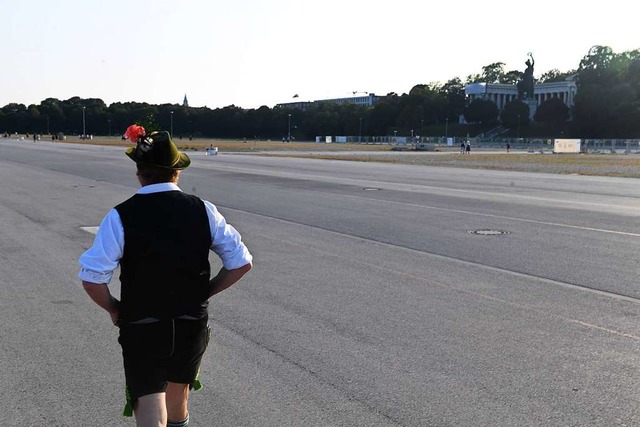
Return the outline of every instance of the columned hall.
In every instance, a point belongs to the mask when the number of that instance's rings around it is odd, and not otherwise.
[[[501,111],[507,103],[518,99],[518,91],[516,85],[492,83],[473,83],[465,86],[465,93],[470,103],[476,99],[484,99],[493,101]],[[546,101],[554,97],[559,98],[563,103],[569,107],[573,107],[577,88],[575,81],[571,80],[535,84],[534,91],[534,99],[537,106]]]

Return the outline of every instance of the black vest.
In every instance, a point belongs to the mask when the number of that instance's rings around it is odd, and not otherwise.
[[[203,318],[207,311],[210,268],[208,259],[211,242],[211,233],[205,206],[202,200],[177,190],[148,194],[137,194],[116,207],[124,228],[124,253],[120,262],[121,300],[122,304],[121,313],[124,321],[133,321],[148,317],[164,319],[186,314]]]

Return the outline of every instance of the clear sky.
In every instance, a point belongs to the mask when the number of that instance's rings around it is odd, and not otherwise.
[[[233,104],[247,109],[291,101],[294,94],[305,100],[351,96],[353,91],[406,94],[415,84],[447,81],[481,72],[483,66],[496,62],[505,62],[505,71],[524,70],[528,52],[534,53],[536,77],[551,69],[574,70],[593,45],[609,46],[617,53],[640,48],[640,26],[633,0],[577,3],[566,0],[515,2],[507,0],[429,0],[181,0],[0,0],[4,39],[1,45],[0,107],[9,103],[38,104],[46,98],[102,98],[106,103],[136,101],[155,104],[180,103],[186,93],[191,106],[216,108]]]

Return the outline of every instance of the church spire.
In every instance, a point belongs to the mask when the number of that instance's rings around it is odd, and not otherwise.
[[[184,107],[189,107],[188,100],[187,101],[187,96],[185,93],[184,99],[182,105]]]

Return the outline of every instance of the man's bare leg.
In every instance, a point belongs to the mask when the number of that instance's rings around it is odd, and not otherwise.
[[[167,413],[165,393],[156,393],[140,397],[137,401],[134,411],[136,419],[136,423],[137,427],[164,427],[167,423]]]
[[[188,416],[188,404],[189,388],[188,384],[184,384],[168,382],[166,393],[166,399],[167,417],[170,422],[178,423],[187,420]]]

